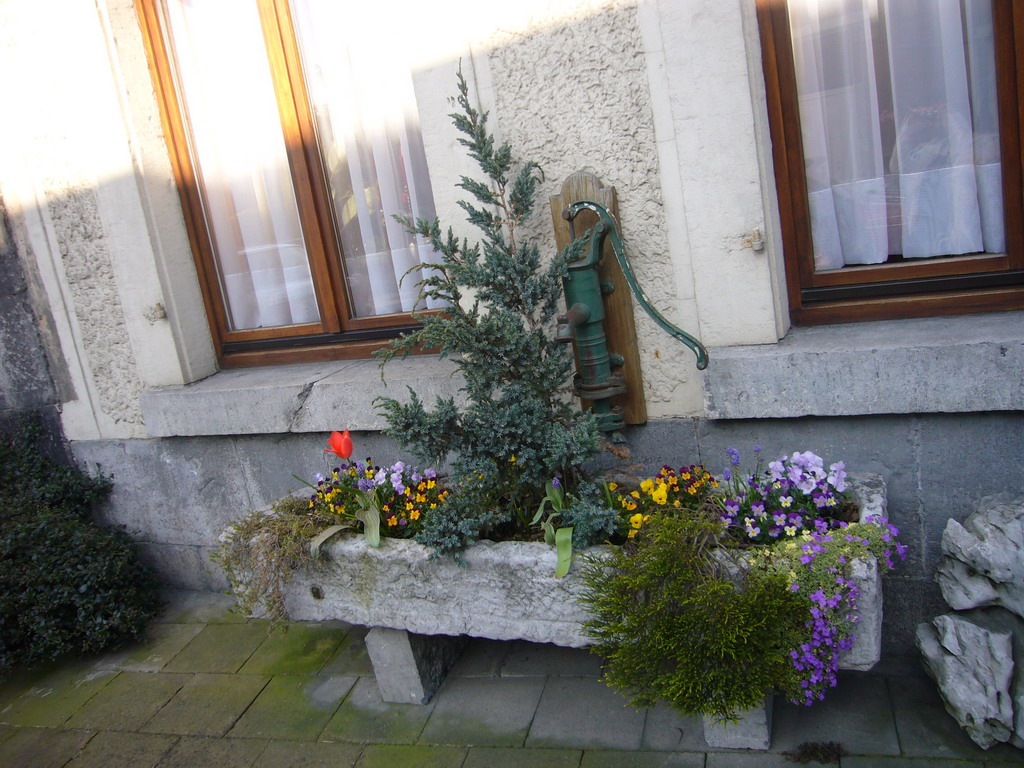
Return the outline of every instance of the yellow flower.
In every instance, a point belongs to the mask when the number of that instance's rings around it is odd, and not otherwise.
[[[634,490],[630,494],[634,499],[638,499],[640,498],[640,494],[638,491]]]
[[[654,485],[654,481],[651,479],[645,479],[640,485],[640,490],[646,493],[650,493]],[[639,496],[634,492],[634,496],[638,498]]]
[[[419,519],[420,515],[420,511],[418,510],[412,510],[409,515],[409,518],[414,521]]]
[[[510,457],[509,461],[511,464],[515,464],[517,460],[515,455],[514,454]]]
[[[397,525],[398,521],[396,516],[393,515],[387,518],[387,522],[388,526],[393,526]]]
[[[627,538],[631,538],[635,537],[638,531],[635,529],[630,529],[627,535]]]
[[[629,522],[632,527],[639,529],[643,522],[643,514],[637,513],[629,518]]]
[[[609,482],[607,487],[609,491],[614,491],[619,487],[617,483],[613,482]]]
[[[654,502],[660,505],[664,505],[667,501],[667,486],[663,485],[659,485],[659,487],[651,493],[651,497]]]

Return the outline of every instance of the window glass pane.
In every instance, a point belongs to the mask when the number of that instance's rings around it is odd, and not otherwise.
[[[393,216],[434,219],[435,211],[421,136],[409,62],[403,56],[403,35],[415,34],[383,3],[346,4],[330,0],[293,0],[291,5],[309,97],[314,116],[343,255],[348,292],[354,316],[365,317],[428,308],[418,301],[419,271],[406,274],[413,266],[440,260],[426,241],[409,234]]]
[[[1004,251],[1004,236],[991,0],[794,0],[789,3],[816,270],[887,261]]]
[[[253,0],[163,0],[164,10],[185,110],[194,162],[199,176],[209,230],[215,246],[218,273],[232,331],[319,321],[319,316],[258,13]]]

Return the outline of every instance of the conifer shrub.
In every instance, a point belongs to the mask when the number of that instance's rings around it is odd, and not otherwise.
[[[467,405],[461,409],[452,398],[439,398],[430,411],[411,388],[407,403],[384,397],[377,402],[389,425],[386,432],[428,464],[451,461],[451,494],[439,510],[429,516],[417,540],[442,552],[456,552],[477,538],[523,538],[543,496],[545,485],[557,477],[567,494],[558,525],[574,527],[573,544],[582,547],[614,532],[617,513],[601,502],[601,492],[587,481],[581,466],[599,450],[595,418],[576,407],[569,393],[573,364],[571,348],[554,340],[554,319],[559,307],[567,261],[581,253],[582,239],[545,263],[537,243],[523,239],[524,223],[532,213],[541,173],[535,162],[515,163],[509,144],[497,146],[487,127],[487,114],[471,106],[466,80],[458,73],[458,104],[462,111],[450,115],[463,137],[459,139],[486,177],[485,181],[463,177],[458,186],[474,200],[459,202],[470,222],[481,231],[482,241],[472,245],[449,230],[443,235],[438,220],[403,221],[411,232],[429,241],[441,259],[420,274],[421,295],[447,305],[441,313],[418,315],[422,328],[403,336],[381,352],[382,362],[428,348],[452,359],[463,376]]]
[[[591,649],[606,659],[604,680],[640,707],[663,701],[685,714],[702,714],[730,720],[740,711],[759,705],[766,694],[796,685],[796,674],[787,651],[799,645],[807,615],[806,602],[790,590],[783,574],[747,571],[735,549],[723,548],[721,521],[714,515],[697,512],[679,516],[653,515],[634,539],[612,550],[607,558],[590,558],[582,572],[586,590],[582,600],[594,616],[584,626],[595,642]]]
[[[0,434],[0,678],[17,665],[32,665],[71,652],[93,652],[141,636],[160,606],[158,584],[152,573],[137,561],[131,539],[121,530],[99,527],[89,519],[89,508],[107,495],[111,486],[106,478],[90,476],[73,467],[60,465],[43,456],[38,447],[43,432],[37,421],[24,420],[8,433]]]

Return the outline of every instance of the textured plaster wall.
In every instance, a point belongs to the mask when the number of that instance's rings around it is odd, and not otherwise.
[[[563,179],[580,168],[591,171],[617,190],[622,234],[641,284],[652,300],[672,322],[692,330],[696,329],[696,311],[689,275],[679,271],[670,254],[647,67],[635,2],[614,0],[553,2],[535,12],[520,29],[500,30],[490,39],[487,58],[493,90],[495,121],[503,139],[509,139],[519,156],[540,162],[545,175],[533,233],[543,242],[554,244],[547,197],[558,193]],[[690,351],[662,332],[641,309],[635,311],[648,409],[652,417],[698,413],[700,408],[700,384]]]

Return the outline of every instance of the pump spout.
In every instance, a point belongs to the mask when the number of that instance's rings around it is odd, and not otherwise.
[[[569,343],[573,342],[577,328],[590,319],[592,313],[590,307],[584,304],[578,302],[573,304],[565,314],[557,317],[557,322],[555,334],[556,340],[561,343]]]

